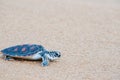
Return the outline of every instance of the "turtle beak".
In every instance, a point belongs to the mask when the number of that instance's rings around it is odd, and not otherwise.
[[[58,57],[61,57],[61,55],[58,55]]]
[[[61,53],[59,51],[58,53],[58,57],[61,57]]]

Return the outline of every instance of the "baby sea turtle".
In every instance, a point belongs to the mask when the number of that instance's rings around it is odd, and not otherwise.
[[[25,44],[21,45],[18,45],[6,48],[0,51],[3,53],[3,56],[5,60],[9,60],[13,58],[19,58],[23,59],[36,60],[42,59],[42,66],[47,66],[49,63],[49,61],[52,61],[60,57],[61,56],[60,52],[56,51],[47,51],[42,45],[30,44]]]

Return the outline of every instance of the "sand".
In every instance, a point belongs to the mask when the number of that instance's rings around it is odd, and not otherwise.
[[[91,0],[93,1],[85,0],[18,0],[0,0],[0,42],[1,42],[0,46],[0,50],[12,45],[29,43],[42,44],[46,49],[51,50],[59,50],[63,56],[61,58],[53,62],[50,62],[50,65],[47,67],[43,67],[40,65],[41,61],[15,61],[17,60],[10,61],[6,61],[0,58],[0,80],[120,80],[120,1],[116,0]]]

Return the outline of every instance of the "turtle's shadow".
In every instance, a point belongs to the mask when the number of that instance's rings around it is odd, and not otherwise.
[[[36,60],[23,59],[19,58],[13,58],[14,61],[21,61],[34,62],[42,62],[42,59]],[[54,61],[50,60],[50,62],[59,62],[56,60],[52,60]]]
[[[30,61],[35,62],[40,62],[38,61],[42,62],[42,59],[37,60],[33,60],[25,59],[17,58],[13,58],[13,60],[18,61],[25,61],[32,62]]]

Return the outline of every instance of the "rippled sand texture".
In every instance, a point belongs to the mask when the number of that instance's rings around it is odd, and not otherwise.
[[[58,60],[50,63],[49,67],[43,67],[40,65],[41,61],[20,61],[16,60],[12,61],[5,61],[0,58],[0,80],[120,80],[120,3],[115,0],[109,0],[111,1],[105,0],[105,3],[98,0],[91,2],[88,0],[31,0],[0,0],[0,49],[6,48],[6,47],[18,44],[31,43],[41,44],[45,46],[46,49],[51,50],[58,50],[62,52],[62,57]]]

